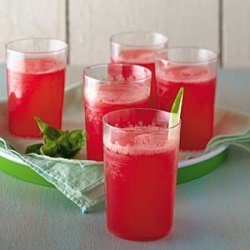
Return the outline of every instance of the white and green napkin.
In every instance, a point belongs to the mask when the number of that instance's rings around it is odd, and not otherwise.
[[[246,132],[238,134],[220,135],[215,137],[210,140],[204,152],[206,153],[211,151],[222,146],[227,146],[232,145],[240,147],[248,151],[250,151],[250,130],[249,128]]]
[[[104,189],[104,182],[103,163],[99,162],[82,160],[72,160],[60,158],[52,158],[47,156],[43,156],[35,154],[31,154],[25,155],[18,152],[2,138],[0,138],[0,150],[8,151],[8,153],[19,158],[23,162],[49,182],[51,183],[68,198],[81,208],[83,213],[88,212],[98,204],[103,201],[105,196]]]

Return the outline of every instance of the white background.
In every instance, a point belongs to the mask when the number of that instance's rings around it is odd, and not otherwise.
[[[190,46],[210,48],[220,53],[222,66],[226,68],[250,68],[250,1],[246,0],[41,0],[0,0],[0,61],[4,61],[4,44],[11,40],[29,37],[50,37],[63,39],[70,44],[69,63],[75,65],[84,65],[105,62],[109,61],[109,37],[114,33],[133,30],[140,30],[161,32],[168,36],[170,41],[170,46]]]

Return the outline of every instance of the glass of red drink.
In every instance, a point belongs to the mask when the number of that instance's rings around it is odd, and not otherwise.
[[[87,145],[87,159],[91,160],[102,161],[103,159],[103,152],[102,133],[103,129],[102,122],[102,117],[107,113],[112,111],[126,108],[147,107],[148,105],[150,93],[150,82],[152,73],[146,68],[140,66],[125,64],[103,64],[86,68],[84,72],[84,96],[85,118]]]
[[[34,119],[35,116],[38,117],[55,128],[60,129],[62,125],[62,116],[64,93],[65,77],[65,73],[67,57],[67,44],[61,40],[47,39],[24,39],[10,42],[6,45],[7,79],[8,101],[9,131],[16,136],[27,137],[40,137],[40,131]]]
[[[104,159],[106,198],[107,220],[107,225],[110,232],[120,237],[131,240],[146,241],[159,239],[169,234],[172,228],[173,222],[174,201],[175,193],[180,127],[179,123],[169,127],[170,114],[168,112],[151,109],[126,109],[109,113],[103,117],[104,129],[103,137],[104,147]]]
[[[185,48],[171,48],[158,52],[156,62],[157,99],[159,109],[170,111],[174,100],[180,88],[184,86],[184,93],[181,117],[182,121],[181,137],[180,142],[180,149],[185,150],[201,150],[205,148],[208,142],[213,136],[214,107],[216,87],[218,57],[217,53],[207,49]]]
[[[150,32],[127,32],[125,33],[121,33],[113,35],[110,39],[111,47],[111,61],[117,63],[123,63],[136,64],[147,68],[152,71],[151,91],[150,100],[150,106],[155,109],[156,105],[156,94],[155,71],[155,53],[160,50],[164,49],[167,45],[168,39],[163,34]]]

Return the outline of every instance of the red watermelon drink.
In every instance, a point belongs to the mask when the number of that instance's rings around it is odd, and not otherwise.
[[[146,109],[130,109],[112,112],[104,116],[104,156],[105,178],[107,218],[107,223],[109,231],[117,236],[131,240],[146,241],[159,239],[169,234],[172,228],[173,220],[174,203],[179,140],[180,124],[177,124],[169,128],[169,113],[163,111]]]
[[[150,102],[150,106],[155,109],[156,105],[156,94],[155,71],[155,53],[162,49],[166,47],[168,39],[163,35],[158,33],[144,32],[130,32],[126,33],[122,33],[113,35],[110,39],[111,43],[111,58],[112,62],[119,63],[126,63],[139,65],[148,68],[152,73],[151,89]]]
[[[151,72],[147,69],[136,65],[114,64],[105,64],[90,67],[84,70],[84,91],[85,121],[87,141],[87,159],[101,161],[103,160],[103,150],[102,133],[103,129],[102,120],[102,116],[112,111],[127,108],[134,108],[147,107],[149,100],[150,90]]]
[[[40,131],[34,119],[35,116],[38,117],[55,128],[60,129],[62,125],[62,116],[64,93],[66,58],[66,52],[67,46],[64,42],[59,40],[37,39],[29,39],[25,40],[21,40],[8,43],[6,47],[7,51],[7,79],[8,101],[9,129],[12,134],[23,137],[40,137]]]
[[[217,69],[217,54],[212,51],[203,49],[176,48],[172,48],[158,54],[158,58],[156,64],[157,88],[157,95],[158,107],[163,110],[170,111],[173,102],[176,95],[181,87],[184,87],[185,94],[183,100],[182,112],[181,114],[182,124],[180,144],[180,149],[185,150],[201,150],[205,148],[208,142],[213,136],[214,107],[216,87]]]

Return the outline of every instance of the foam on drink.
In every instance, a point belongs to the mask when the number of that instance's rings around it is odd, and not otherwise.
[[[87,89],[85,93],[85,98],[89,101],[95,102],[95,103],[99,102],[105,104],[124,104],[137,103],[139,99],[140,100],[144,100],[148,98],[148,92],[146,88],[140,84],[130,83],[119,83],[115,84],[104,84],[99,86],[98,89]]]
[[[150,63],[154,63],[155,57],[155,51],[153,50],[146,49],[143,49],[139,50],[131,50],[121,51],[117,59],[114,60],[117,61],[129,63],[137,63],[141,64],[141,63],[145,64]]]
[[[196,83],[205,82],[215,77],[215,76],[214,72],[213,72],[206,67],[202,66],[193,67],[185,66],[167,66],[167,69],[163,69],[159,75],[158,77],[163,80],[167,81],[178,82],[182,81],[186,83]]]
[[[166,128],[164,128],[152,125],[142,126],[144,125],[137,125],[135,126],[131,125],[129,126],[117,131],[113,130],[111,136],[107,137],[104,137],[104,145],[109,149],[117,153],[129,155],[147,155],[161,153],[170,150],[174,148],[178,142],[177,138],[171,138],[171,141],[168,137],[168,133],[166,133]]]

